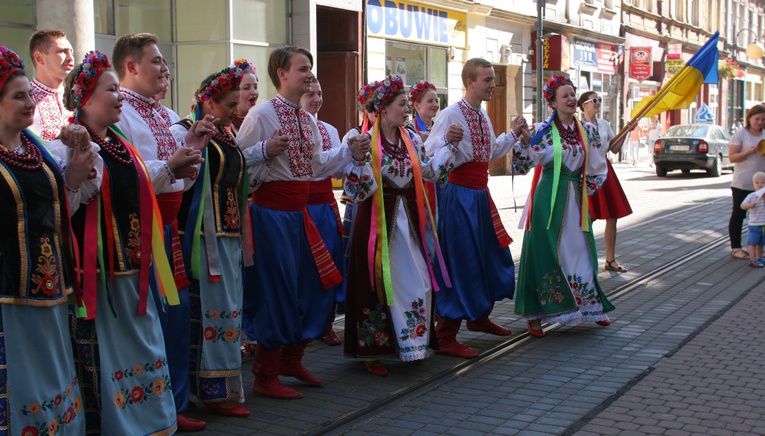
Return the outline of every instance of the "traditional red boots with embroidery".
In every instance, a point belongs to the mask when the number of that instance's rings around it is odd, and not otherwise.
[[[273,349],[269,349],[258,343],[256,347],[256,359],[251,371],[255,374],[255,379],[252,390],[256,393],[265,396],[282,399],[295,399],[302,398],[303,394],[296,390],[281,383],[278,378],[280,371],[280,364],[282,351],[281,347]]]
[[[468,358],[468,359],[478,357],[478,352],[457,342],[456,337],[461,325],[461,320],[456,320],[440,317],[436,328],[436,332],[439,346],[438,353],[457,357]]]
[[[309,372],[302,364],[302,360],[304,353],[306,347],[310,341],[282,347],[281,358],[281,364],[280,375],[294,377],[305,383],[317,386],[321,386],[323,381]]]

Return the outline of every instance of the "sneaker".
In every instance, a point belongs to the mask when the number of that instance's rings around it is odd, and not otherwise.
[[[757,268],[761,268],[765,267],[765,265],[764,263],[760,263],[759,260],[750,260],[748,264],[749,267]]]
[[[755,261],[764,267],[765,267],[765,258],[760,258]]]

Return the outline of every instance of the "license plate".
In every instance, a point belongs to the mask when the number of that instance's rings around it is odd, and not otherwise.
[[[672,145],[674,146],[670,146],[670,150],[673,151],[684,151],[686,152],[690,150],[690,146],[688,145]]]

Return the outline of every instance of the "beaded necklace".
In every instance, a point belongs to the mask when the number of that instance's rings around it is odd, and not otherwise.
[[[0,160],[19,168],[30,171],[40,169],[43,163],[42,153],[24,134],[20,134],[22,142],[20,146],[26,152],[18,152],[15,150],[9,150],[4,146],[0,146]]]
[[[96,134],[87,126],[83,124],[88,132],[92,140],[104,151],[122,164],[129,165],[133,164],[133,157],[116,134],[107,128],[107,138],[103,138]]]
[[[389,141],[382,131],[380,131],[380,136],[382,140],[382,145],[386,155],[387,155],[394,159],[400,160],[404,160],[408,155],[406,148],[402,146],[400,137],[397,133],[396,137],[396,141],[394,142]]]
[[[565,126],[561,122],[558,117],[554,117],[554,122],[559,132],[561,137],[567,144],[572,145],[577,145],[580,143],[580,139],[578,130],[575,124],[573,129],[569,129]]]
[[[225,129],[219,126],[218,125],[216,133],[213,138],[220,143],[224,144],[231,148],[238,148],[237,144],[231,134]]]

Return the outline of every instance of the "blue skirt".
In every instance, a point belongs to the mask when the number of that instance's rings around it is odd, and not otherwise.
[[[189,288],[178,289],[180,304],[171,306],[164,303],[161,299],[157,289],[155,273],[152,267],[151,274],[152,294],[156,305],[159,309],[158,314],[164,338],[172,338],[165,341],[165,345],[172,388],[176,410],[180,412],[185,411],[188,405],[190,389],[189,380],[189,360],[191,333]],[[164,225],[165,250],[172,266],[172,226]]]
[[[444,284],[440,274],[437,274],[440,290],[436,294],[436,311],[441,317],[474,321],[490,314],[495,302],[514,296],[515,286],[514,264],[509,248],[500,248],[493,225],[486,191],[468,188],[452,183],[447,183],[438,197],[439,220],[437,225],[440,244],[446,265],[453,287],[448,289]]]
[[[241,333],[242,294],[241,238],[218,236],[217,241],[221,270],[220,281],[211,281],[207,276],[199,280],[193,280],[190,287],[192,336],[193,342],[191,349],[191,377],[194,394],[202,401],[220,401],[231,400],[238,401],[243,395],[241,380],[241,353],[240,349]],[[202,271],[206,274],[207,256],[204,248],[201,252]]]
[[[0,309],[0,390],[0,434],[5,435],[39,434],[78,435],[84,434],[86,423],[82,397],[73,355],[67,319],[67,304],[61,304],[50,307],[37,307],[21,305],[1,304]]]
[[[308,205],[307,209],[313,220],[340,274],[345,278],[346,265],[345,264],[344,249],[345,247],[342,235],[339,232],[337,218],[333,209],[329,204],[323,204],[321,205]],[[334,293],[335,303],[345,303],[345,288],[343,282],[326,291]]]
[[[88,432],[106,435],[138,434],[143,435],[164,435],[174,433],[176,428],[176,410],[172,392],[164,341],[153,297],[147,300],[146,316],[137,316],[139,293],[138,273],[126,275],[115,275],[110,287],[116,319],[112,314],[99,277],[98,284],[97,316],[95,320],[73,319],[70,310],[70,320],[75,337],[81,384],[87,416]]]
[[[244,322],[249,324],[247,335],[270,350],[284,345],[292,345],[321,337],[327,331],[335,295],[329,290],[321,290],[321,280],[305,234],[302,212],[277,210],[250,203],[254,249],[254,266],[245,268],[244,305]]]

